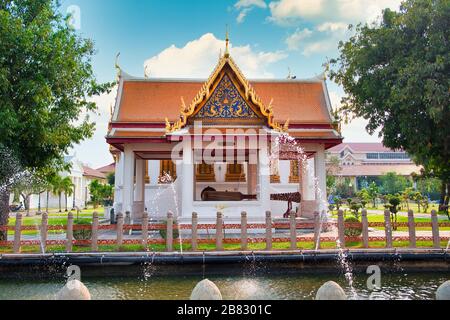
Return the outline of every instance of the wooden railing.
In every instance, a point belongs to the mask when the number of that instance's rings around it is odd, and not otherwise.
[[[408,214],[408,223],[392,223],[390,211],[385,211],[384,222],[368,222],[367,210],[362,210],[361,222],[345,223],[343,210],[338,212],[338,218],[336,222],[321,223],[319,212],[314,213],[314,222],[306,223],[297,221],[294,212],[290,217],[289,222],[274,223],[270,211],[266,212],[266,223],[256,224],[248,223],[246,211],[241,213],[241,224],[228,224],[224,222],[222,213],[217,213],[216,224],[198,224],[198,214],[193,212],[191,224],[175,224],[172,212],[167,213],[167,222],[157,224],[153,223],[149,224],[148,214],[144,212],[142,224],[125,224],[125,220],[129,220],[129,213],[117,215],[117,225],[100,225],[98,213],[94,212],[91,225],[75,225],[73,214],[69,213],[66,227],[62,225],[54,226],[48,224],[48,216],[45,212],[42,216],[41,226],[22,226],[22,214],[16,214],[16,226],[0,227],[0,231],[14,231],[13,241],[6,241],[0,242],[0,246],[12,246],[14,253],[20,253],[23,246],[40,246],[41,250],[45,252],[47,246],[61,245],[65,247],[66,252],[72,252],[75,245],[90,246],[92,252],[98,251],[100,245],[115,245],[121,247],[127,245],[139,245],[146,246],[154,244],[165,245],[166,252],[172,252],[175,244],[191,244],[191,251],[197,251],[200,244],[206,244],[215,245],[215,251],[223,251],[225,244],[240,244],[240,249],[246,251],[249,247],[249,243],[265,243],[265,250],[272,250],[274,243],[290,243],[290,249],[297,250],[299,242],[312,242],[319,250],[321,243],[330,242],[339,242],[340,248],[345,248],[346,243],[353,242],[362,243],[362,248],[370,248],[370,242],[384,242],[386,248],[393,248],[396,241],[408,241],[410,248],[416,248],[417,241],[431,241],[434,248],[441,248],[441,241],[448,241],[449,237],[440,236],[439,228],[450,227],[450,223],[446,222],[439,223],[436,211],[432,211],[430,223],[416,222],[412,210]],[[39,230],[40,239],[32,240],[22,240],[22,231]],[[78,230],[91,230],[91,236],[89,240],[76,240],[73,232]],[[48,240],[49,231],[65,232],[66,238],[59,240]],[[106,230],[115,230],[115,238],[109,239],[99,239],[99,233]],[[419,227],[431,228],[432,236],[417,236],[415,230]],[[289,230],[289,237],[273,237],[272,229],[284,229]],[[352,237],[346,236],[344,231],[349,228],[362,229],[361,235]],[[165,230],[166,238],[149,238],[149,231]],[[123,235],[131,230],[140,230],[141,234],[139,238],[125,239]],[[369,228],[384,228],[384,236],[369,236]],[[408,228],[408,236],[393,236],[393,228]],[[199,238],[199,230],[216,231],[213,238]],[[174,239],[174,230],[190,230],[189,236]],[[233,229],[239,232],[240,238],[227,238],[224,231]],[[314,230],[313,236],[298,236],[298,229],[309,229]],[[321,236],[322,230],[329,230],[337,227],[337,236]],[[248,230],[261,230],[255,237],[248,237]]]

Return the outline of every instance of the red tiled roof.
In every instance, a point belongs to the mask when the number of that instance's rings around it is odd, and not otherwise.
[[[106,175],[110,173],[116,172],[115,171],[115,163],[111,163],[111,164],[98,168],[96,170]]]
[[[417,166],[413,164],[399,164],[397,165],[360,165],[346,166],[342,166],[342,170],[339,174],[339,176],[381,176],[389,172],[394,172],[398,174],[398,175],[407,176],[414,172],[416,173],[420,173],[421,167]]]
[[[347,147],[351,148],[353,151],[358,152],[387,152],[400,151],[401,153],[401,150],[393,150],[382,145],[384,144],[381,143],[343,143],[330,149],[328,150],[331,152],[337,153],[342,151]]]
[[[85,176],[97,178],[102,179],[106,179],[106,175],[101,172],[95,169],[91,168],[87,166],[83,166],[83,176]]]

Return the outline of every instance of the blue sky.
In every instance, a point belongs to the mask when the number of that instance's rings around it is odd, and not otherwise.
[[[324,62],[329,58],[336,57],[338,42],[350,36],[346,26],[351,23],[374,21],[384,7],[398,8],[399,0],[213,0],[172,1],[162,0],[61,0],[61,11],[77,9],[80,13],[80,34],[94,40],[97,51],[93,64],[98,81],[113,81],[115,77],[114,63],[116,54],[120,52],[120,66],[129,74],[143,77],[145,64],[150,77],[207,77],[217,61],[220,50],[223,50],[226,26],[230,28],[231,54],[248,78],[286,78],[289,67],[298,78],[309,78],[322,72]],[[92,116],[98,127],[93,138],[75,147],[74,151],[79,159],[94,167],[105,165],[112,161],[104,138],[109,117],[109,109],[114,100],[114,93],[96,99],[99,106],[99,114]],[[372,137],[365,133],[363,120],[357,120],[343,130],[347,141],[379,141],[378,137]],[[328,86],[333,104],[338,105],[343,92],[338,86],[329,82]]]

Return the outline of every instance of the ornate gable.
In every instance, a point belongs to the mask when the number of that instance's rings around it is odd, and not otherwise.
[[[172,124],[166,118],[166,133],[172,133],[181,129],[196,120],[200,120],[209,122],[218,121],[218,122],[232,119],[249,122],[265,124],[270,128],[279,131],[287,131],[288,123],[282,126],[274,121],[272,105],[272,100],[267,107],[257,95],[254,89],[243,75],[228,53],[220,57],[219,62],[214,71],[202,87],[189,106],[186,105],[182,96],[181,101],[180,119]]]

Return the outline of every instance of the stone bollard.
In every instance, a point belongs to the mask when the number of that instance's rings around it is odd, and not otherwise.
[[[15,230],[14,237],[13,252],[16,253],[20,253],[21,247],[21,238],[22,218],[22,214],[17,212],[16,217]]]
[[[290,249],[292,250],[296,250],[297,248],[297,239],[296,220],[296,213],[293,211],[291,211],[289,215],[290,219]]]
[[[440,286],[439,287],[436,292],[436,300],[450,300],[450,280],[445,282]]]
[[[338,236],[340,244],[340,248],[345,248],[345,228],[343,211],[339,209],[338,214]]]
[[[393,247],[392,238],[392,232],[391,215],[389,210],[385,210],[384,218],[385,222],[385,230],[386,244],[386,248],[391,248]]]
[[[247,225],[247,214],[246,212],[242,212],[241,215],[241,249],[242,251],[246,251],[248,248],[248,244]]]
[[[315,248],[316,250],[320,249],[321,245],[320,241],[321,229],[320,213],[316,211],[315,213],[314,211],[314,242]]]
[[[369,248],[369,227],[368,221],[367,210],[363,208],[361,217],[362,221],[362,231],[363,247],[365,248]]]
[[[193,212],[192,215],[192,220],[191,239],[191,243],[192,251],[197,251],[198,249],[198,214],[195,212]]]
[[[432,224],[432,232],[433,242],[433,246],[435,249],[439,249],[441,247],[440,244],[440,240],[439,225],[438,218],[436,210],[432,210],[431,214]]]
[[[216,225],[216,250],[218,251],[222,251],[223,249],[223,216],[221,212],[217,212]]]
[[[329,281],[322,285],[317,292],[315,300],[347,300],[347,297],[344,290],[337,283],[333,281]]]
[[[56,299],[59,300],[91,300],[91,296],[89,291],[85,285],[81,282],[78,280],[69,280],[66,284],[57,294]]]
[[[93,212],[92,226],[91,245],[91,250],[94,251],[98,251],[98,233],[99,221],[99,217],[98,212]]]
[[[266,211],[266,250],[270,251],[271,249],[272,251],[272,220],[271,213],[270,211]]]
[[[409,248],[416,248],[416,231],[414,215],[413,210],[409,210],[408,213],[408,220],[409,238]]]
[[[222,296],[220,291],[216,285],[214,283],[207,279],[200,281],[193,290],[190,297],[190,300],[222,300]]]
[[[128,226],[131,225],[131,213],[128,211],[126,211],[124,219],[124,224]],[[131,235],[132,233],[132,229],[126,229],[128,230],[124,230],[124,234],[126,234]]]
[[[149,222],[148,220],[149,216],[147,212],[144,212],[142,218],[142,237],[141,242],[143,247],[144,246],[146,248],[148,244],[148,228]]]
[[[66,238],[66,252],[70,252],[69,253],[72,251],[73,243],[73,223],[74,217],[73,212],[69,212],[68,215],[67,221]]]
[[[41,236],[41,252],[44,253],[46,252],[47,241],[48,233],[48,214],[49,213],[45,212],[42,214],[41,229],[40,228]]]
[[[173,213],[169,211],[167,214],[166,234],[166,251],[168,252],[172,252],[173,250],[173,221],[174,223]]]
[[[123,242],[123,232],[124,218],[123,213],[119,212],[117,215],[117,225],[116,229],[117,233],[117,246],[120,247],[122,246]]]

